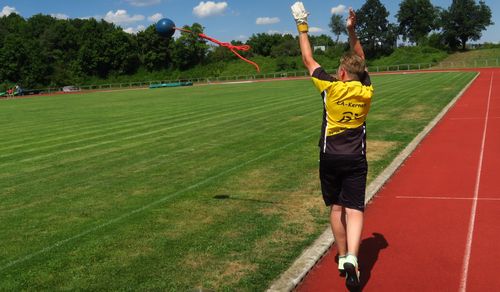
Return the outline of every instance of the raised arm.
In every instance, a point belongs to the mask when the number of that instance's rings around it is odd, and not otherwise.
[[[302,2],[297,2],[291,7],[292,13],[296,22],[299,33],[299,41],[302,57],[303,62],[305,66],[308,70],[310,75],[312,75],[315,69],[321,66],[314,60],[313,55],[308,35],[308,28],[307,17],[309,14],[305,9]]]
[[[353,51],[360,57],[364,60],[365,58],[364,52],[360,42],[358,38],[357,37],[355,30],[356,26],[356,16],[354,11],[351,7],[349,10],[349,14],[346,25],[348,33],[350,46]]]

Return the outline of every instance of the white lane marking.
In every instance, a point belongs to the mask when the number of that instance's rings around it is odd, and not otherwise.
[[[467,282],[472,243],[473,239],[474,229],[477,207],[479,188],[480,184],[483,161],[485,144],[486,144],[486,137],[488,125],[490,105],[494,75],[494,73],[492,73],[491,77],[489,93],[484,124],[483,135],[480,154],[477,173],[474,195],[469,224],[466,245],[463,263],[461,280],[460,283],[460,291],[465,292],[467,287]]]
[[[396,196],[397,199],[415,199],[434,200],[472,200],[491,201],[500,201],[500,198],[484,198],[464,197],[449,197],[439,196],[435,197],[423,196]]]
[[[466,117],[462,118],[450,118],[450,120],[475,120],[484,119],[484,117]],[[492,116],[494,117],[489,117],[490,121],[492,119],[500,119],[500,116],[496,117],[498,116]]]

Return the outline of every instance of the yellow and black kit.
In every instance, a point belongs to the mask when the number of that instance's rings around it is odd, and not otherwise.
[[[373,94],[373,88],[367,71],[361,76],[360,81],[340,81],[325,72],[320,66],[313,72],[312,79],[315,86],[320,92],[323,99],[324,111],[320,142],[319,143],[321,153],[338,155],[349,154],[359,154],[366,155],[366,118],[369,111]]]

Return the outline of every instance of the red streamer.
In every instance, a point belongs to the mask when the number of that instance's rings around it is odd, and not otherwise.
[[[247,45],[243,45],[237,46],[227,42],[222,42],[206,35],[201,33],[197,35],[202,38],[212,42],[219,45],[220,46],[228,48],[230,50],[238,57],[242,60],[252,65],[256,68],[257,72],[260,72],[260,69],[257,63],[247,59],[240,55],[237,51],[247,51],[251,49],[251,47]],[[195,34],[191,31],[186,29],[178,28],[174,28],[176,29],[185,32]]]

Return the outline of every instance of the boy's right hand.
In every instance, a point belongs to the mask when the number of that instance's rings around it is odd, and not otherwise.
[[[307,18],[309,14],[305,9],[305,8],[302,2],[297,2],[292,6],[291,7],[292,13],[297,25],[299,32],[302,32],[307,33],[308,31],[308,25]]]

